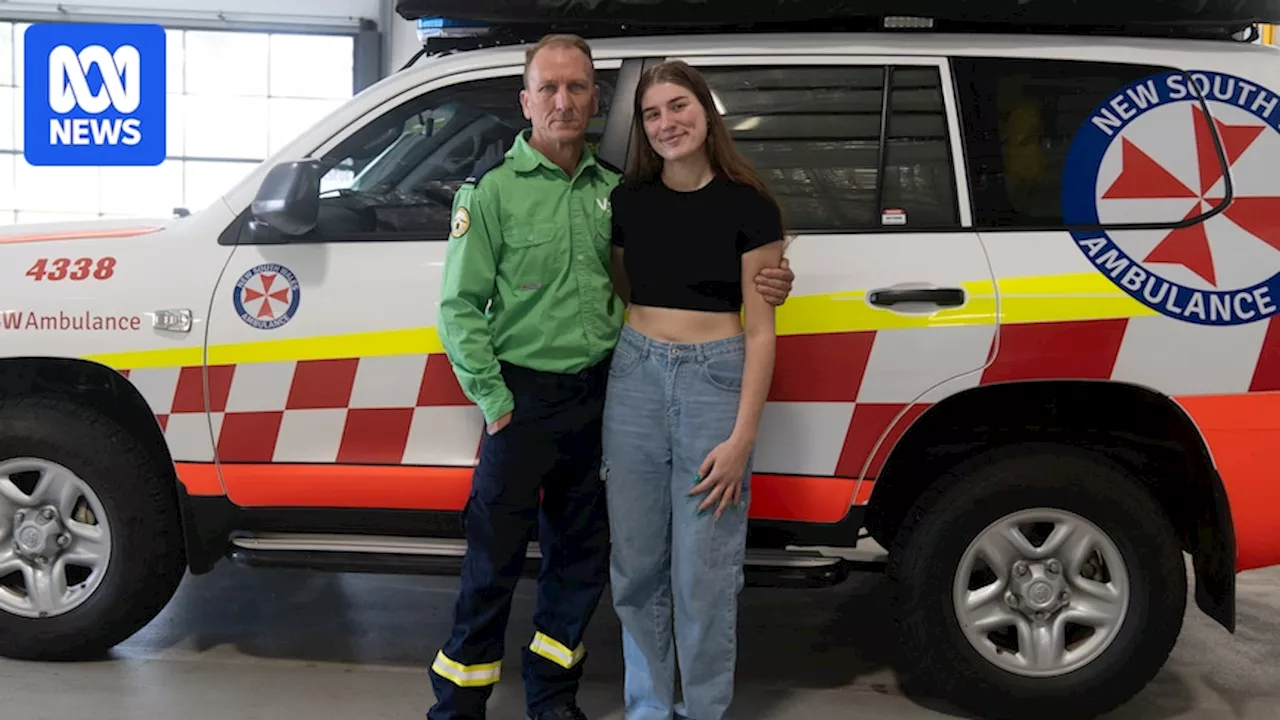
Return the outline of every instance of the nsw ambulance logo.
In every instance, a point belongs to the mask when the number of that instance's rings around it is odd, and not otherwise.
[[[233,302],[236,314],[249,326],[262,330],[273,330],[287,324],[296,313],[300,303],[300,285],[294,273],[284,266],[273,263],[265,263],[244,272],[233,288]]]
[[[1135,82],[1106,100],[1090,116],[1073,141],[1066,164],[1063,187],[1063,216],[1068,226],[1107,226],[1108,230],[1076,229],[1072,234],[1078,246],[1095,267],[1136,300],[1169,317],[1198,324],[1221,326],[1258,322],[1277,313],[1280,300],[1280,96],[1254,82],[1214,72],[1170,73]],[[1210,112],[1206,115],[1195,90],[1204,98]],[[1178,224],[1174,229],[1141,226]]]

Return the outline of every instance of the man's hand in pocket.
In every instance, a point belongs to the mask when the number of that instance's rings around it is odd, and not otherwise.
[[[487,430],[489,435],[492,436],[505,427],[510,423],[512,417],[512,413],[508,413],[488,425]]]

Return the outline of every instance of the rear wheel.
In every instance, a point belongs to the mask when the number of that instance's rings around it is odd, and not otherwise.
[[[43,399],[0,401],[0,655],[25,659],[76,659],[100,655],[151,621],[172,597],[185,570],[178,513],[171,483],[163,477],[138,442],[110,420],[67,402]]]
[[[911,665],[924,691],[939,693],[983,717],[1092,717],[1118,707],[1140,691],[1163,666],[1180,632],[1186,604],[1187,577],[1175,530],[1162,510],[1134,476],[1101,455],[1065,446],[1038,445],[992,450],[957,468],[915,504],[899,537],[899,620]]]

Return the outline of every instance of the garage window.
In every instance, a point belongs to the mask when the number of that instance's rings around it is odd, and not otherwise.
[[[167,159],[157,167],[33,167],[23,159],[23,35],[29,23],[0,22],[0,224],[39,222],[121,216],[169,216],[177,206],[197,210],[214,201],[269,156],[350,97],[354,90],[355,38],[350,35],[321,35],[167,29]]]

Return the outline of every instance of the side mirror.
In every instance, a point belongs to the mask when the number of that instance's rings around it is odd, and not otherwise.
[[[275,166],[267,174],[251,206],[253,218],[277,233],[288,236],[300,236],[314,229],[318,221],[320,182],[319,163],[315,161],[286,162]]]

